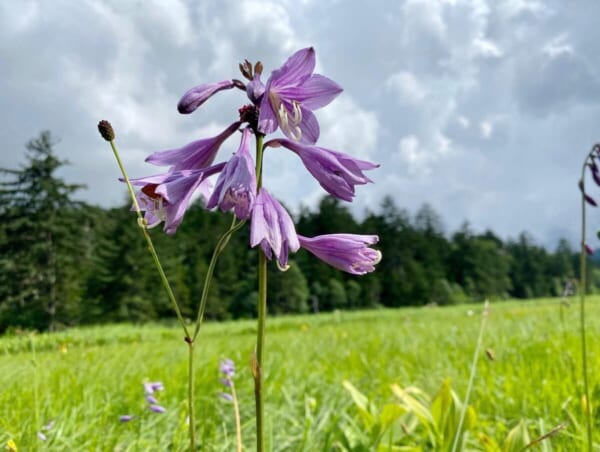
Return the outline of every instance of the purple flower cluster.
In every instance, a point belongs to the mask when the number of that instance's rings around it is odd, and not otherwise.
[[[149,382],[143,383],[144,391],[144,396],[147,403],[147,408],[151,411],[158,413],[165,413],[166,409],[162,406],[159,403],[155,396],[156,392],[162,391],[164,390],[164,386],[162,382]],[[118,420],[123,423],[129,422],[136,417],[133,415],[128,414],[126,415],[121,415]]]
[[[235,366],[234,362],[230,359],[226,358],[221,361],[219,368],[222,375],[220,382],[227,388],[231,388],[233,383],[233,378],[235,375]],[[228,392],[220,392],[219,395],[222,399],[229,401],[233,401],[233,395]]]
[[[170,167],[163,173],[131,180],[132,184],[140,188],[136,196],[148,227],[153,227],[164,221],[164,229],[167,234],[174,234],[181,223],[195,193],[199,193],[209,209],[217,208],[225,212],[232,211],[238,219],[251,221],[250,246],[259,246],[269,259],[275,258],[279,267],[285,270],[290,254],[303,247],[334,267],[353,274],[362,274],[372,271],[381,258],[381,253],[368,247],[378,242],[378,237],[346,234],[332,234],[309,238],[297,235],[292,219],[286,210],[257,180],[256,163],[251,153],[251,139],[266,136],[280,130],[287,138],[274,138],[264,144],[264,148],[284,147],[296,154],[310,173],[329,194],[341,200],[352,201],[356,186],[372,182],[363,172],[377,168],[376,164],[354,158],[346,154],[314,145],[321,131],[313,111],[329,104],[343,89],[329,78],[314,73],[316,57],[313,47],[297,51],[278,69],[273,71],[265,83],[261,82],[262,64],[251,65],[247,60],[239,66],[248,84],[236,79],[200,85],[187,91],[179,101],[178,110],[184,114],[192,113],[217,92],[237,88],[244,91],[251,103],[239,109],[240,119],[216,136],[195,141],[179,148],[155,152],[145,160],[151,164]],[[226,162],[214,163],[221,145],[238,130],[241,130],[241,141],[237,152]],[[219,174],[213,189],[211,177]]]

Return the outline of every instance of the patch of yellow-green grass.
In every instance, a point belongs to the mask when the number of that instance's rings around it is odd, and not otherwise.
[[[21,450],[122,450],[185,450],[187,445],[186,407],[187,347],[179,328],[161,325],[111,325],[98,327],[77,328],[54,334],[25,335],[0,338],[0,449],[12,438]],[[270,318],[267,327],[265,376],[269,442],[273,450],[330,450],[340,434],[340,425],[355,416],[351,400],[341,381],[348,380],[378,404],[392,400],[389,384],[415,385],[432,394],[448,376],[455,391],[464,398],[483,305],[468,305],[444,308],[412,308]],[[492,303],[483,343],[493,360],[485,354],[480,357],[471,402],[478,414],[480,424],[488,434],[499,438],[522,418],[530,420],[533,434],[540,418],[548,430],[566,419],[570,425],[552,441],[555,450],[578,450],[567,448],[582,440],[574,422],[583,422],[581,403],[582,381],[580,370],[578,303],[564,309],[564,324],[561,320],[559,300],[553,299]],[[220,391],[218,362],[227,356],[237,363],[236,385],[240,399],[245,447],[253,449],[254,415],[253,384],[248,365],[255,341],[255,321],[204,324],[196,349],[197,432],[204,451],[233,450],[235,438],[232,405],[216,396]],[[589,299],[588,348],[592,392],[598,393],[600,310],[598,297]],[[148,410],[141,384],[145,381],[163,381],[166,390],[156,395],[168,412],[161,415]],[[43,443],[36,433],[52,419],[54,423]],[[119,423],[119,416],[126,414],[137,416],[130,423]]]

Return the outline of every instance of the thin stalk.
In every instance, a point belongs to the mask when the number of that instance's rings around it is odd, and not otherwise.
[[[586,275],[587,270],[586,266],[587,260],[586,255],[587,253],[585,245],[586,235],[586,210],[585,187],[585,171],[589,160],[597,147],[594,147],[590,152],[584,161],[579,185],[581,192],[581,237],[580,260],[580,328],[581,342],[582,368],[584,387],[585,409],[588,451],[592,451],[593,446],[592,437],[592,423],[591,402],[589,393],[587,355],[586,334],[585,309]]]
[[[218,257],[224,250],[232,234],[241,228],[246,223],[243,221],[236,223],[236,218],[234,215],[230,229],[223,234],[217,243],[213,252],[205,278],[202,294],[196,321],[194,333],[191,340],[195,341],[199,333],[207,303],[210,285]]]
[[[175,297],[158,256],[147,228],[147,224],[143,216],[132,185],[120,158],[113,139],[110,142],[111,147],[129,191],[138,219],[138,224],[144,235],[149,250],[152,256],[163,285],[181,326],[184,332],[186,339],[190,338],[189,332],[186,325]]]
[[[237,452],[242,452],[242,445],[241,422],[239,409],[239,405],[236,392],[234,383],[232,379],[230,379],[231,388],[233,400],[235,417],[236,431],[236,439],[237,449],[236,447]]]
[[[38,365],[33,333],[29,335],[32,354],[32,361],[34,369],[33,382],[34,402],[35,420],[35,424],[34,431],[40,428],[39,402],[38,381]],[[39,444],[35,449],[39,450]]]
[[[194,363],[193,359],[194,355],[194,342],[189,340],[188,345],[188,405],[190,450],[192,452],[196,452],[195,427],[195,414],[194,405],[195,401],[194,394]]]
[[[459,444],[459,440],[466,415],[476,372],[476,368],[481,348],[483,336],[489,312],[489,301],[486,300],[484,305],[478,338],[471,366],[469,380],[458,426],[455,435],[452,450],[452,452],[456,452],[457,448]]]
[[[264,428],[264,403],[263,382],[262,378],[263,374],[264,356],[265,334],[267,307],[267,260],[262,250],[259,250],[258,273],[258,290],[259,294],[258,301],[258,324],[256,354],[256,362],[257,368],[255,374],[255,393],[256,415],[257,441],[257,451],[262,452],[264,447],[264,440],[263,436]]]
[[[262,452],[264,449],[264,409],[263,376],[265,335],[267,310],[267,261],[266,257],[261,249],[258,250],[258,315],[257,338],[255,363],[253,363],[253,371],[255,382],[255,396],[257,448],[257,452]],[[256,163],[257,185],[258,191],[262,186],[262,176],[263,142],[264,136],[261,134],[257,134],[256,147]]]

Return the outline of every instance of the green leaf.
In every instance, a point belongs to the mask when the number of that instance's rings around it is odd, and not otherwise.
[[[343,383],[343,385],[347,391],[349,391],[352,398],[354,402],[357,407],[362,420],[366,428],[370,431],[373,427],[376,421],[375,416],[377,415],[376,410],[365,395],[360,392],[353,384],[346,380]]]
[[[503,452],[520,452],[524,450],[530,442],[530,439],[526,424],[524,420],[521,420],[518,425],[511,430],[508,434],[504,442],[503,448]]]

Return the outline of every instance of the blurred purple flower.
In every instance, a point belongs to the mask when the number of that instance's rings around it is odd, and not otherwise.
[[[210,138],[198,140],[188,144],[180,148],[155,152],[147,157],[145,161],[155,165],[162,166],[172,165],[169,169],[170,172],[182,170],[188,170],[201,169],[210,166],[213,162],[223,142],[239,129],[241,122],[238,121],[233,123],[219,135]]]
[[[228,378],[233,378],[235,374],[235,366],[234,362],[230,359],[226,358],[222,360],[221,360],[219,368],[221,373],[222,373]]]
[[[119,420],[121,423],[125,423],[130,421],[135,418],[134,417],[133,415],[123,415],[119,417]]]
[[[346,272],[357,275],[362,275],[374,271],[374,266],[379,263],[382,257],[381,252],[368,247],[378,242],[379,238],[375,235],[335,234],[328,234],[310,238],[297,235],[301,246],[325,262],[334,267]]]
[[[266,84],[264,94],[260,103],[260,109],[258,129],[261,133],[268,134],[272,133],[279,127],[286,136],[297,141],[314,144],[320,135],[319,125],[312,111],[327,105],[342,91],[341,87],[331,80],[319,74],[313,74],[315,63],[315,50],[311,47],[298,51],[288,58],[281,68],[273,71]]]
[[[260,243],[261,248],[268,259],[272,259],[273,255],[276,257],[278,265],[282,270],[286,269],[288,260],[289,251],[295,252],[299,249],[300,245],[291,217],[279,202],[274,199],[264,188],[261,188],[256,198],[251,220],[250,243],[253,248]]]
[[[227,401],[233,401],[233,397],[232,395],[228,393],[221,392],[217,395],[223,399]]]
[[[351,201],[355,194],[355,185],[367,184],[372,181],[364,175],[363,171],[375,169],[380,166],[370,162],[357,159],[343,153],[319,147],[298,143],[288,139],[275,139],[265,143],[265,146],[277,147],[281,145],[295,152],[301,159],[304,165],[326,191],[335,197],[347,201]]]
[[[594,251],[593,248],[586,243],[584,246],[585,250],[588,255],[594,255]]]
[[[151,404],[147,407],[152,411],[158,413],[165,413],[166,411],[167,410],[163,407],[157,404]]]
[[[47,440],[47,436],[43,433],[40,431],[38,431],[37,434],[38,438],[42,441],[46,441]]]
[[[162,382],[148,382],[143,384],[146,396],[147,395],[151,395],[158,391],[162,391],[164,390],[164,386]]]
[[[193,112],[214,94],[219,91],[233,88],[236,84],[231,80],[226,80],[221,82],[204,84],[192,88],[185,93],[180,100],[177,107],[179,112],[183,114],[188,114]]]
[[[250,217],[251,211],[256,195],[256,189],[257,185],[254,162],[250,152],[250,145],[249,138],[252,132],[249,128],[243,130],[241,142],[238,150],[230,160],[226,163],[217,180],[215,188],[211,196],[207,202],[206,208],[211,209],[217,206],[224,212],[233,209],[237,218],[244,220]]]
[[[211,186],[208,177],[221,171],[226,163],[221,163],[204,169],[175,171],[131,180],[133,186],[141,186],[141,192],[136,195],[142,209],[145,213],[144,217],[148,223],[148,227],[154,227],[162,221],[166,221],[164,229],[167,234],[174,234],[181,223],[184,215],[190,203],[192,196],[197,189],[206,200]]]
[[[150,394],[146,394],[145,398],[148,403],[151,404],[157,404],[158,402],[156,398],[152,395]]]
[[[219,379],[221,383],[222,384],[227,387],[231,387],[231,379],[227,378],[221,378]]]

